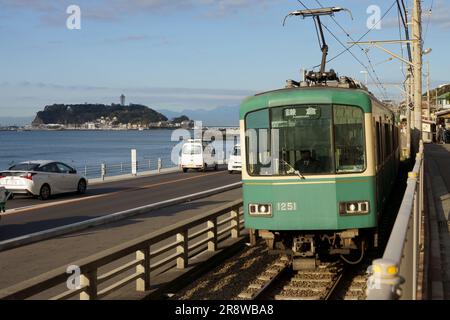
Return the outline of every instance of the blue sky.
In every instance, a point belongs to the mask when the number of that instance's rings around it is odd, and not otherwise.
[[[255,92],[283,87],[286,79],[298,79],[300,68],[309,68],[320,62],[320,54],[312,19],[291,18],[283,28],[282,21],[286,13],[303,7],[295,0],[90,0],[0,0],[0,116],[32,116],[46,104],[59,103],[117,103],[122,92],[127,96],[127,102],[140,103],[159,109],[179,110],[186,109],[210,109],[220,106],[235,106],[246,96]],[[450,0],[423,0],[425,45],[434,49],[424,60],[431,59],[432,86],[450,82],[448,75],[450,45],[448,38],[450,27]],[[354,20],[346,13],[339,13],[334,17],[356,40],[368,30],[366,24],[369,15],[366,11],[371,4],[378,5],[383,13],[392,5],[392,0],[320,0],[324,6],[341,6],[352,10]],[[368,54],[390,98],[400,98],[400,91],[393,85],[402,81],[401,64],[396,61],[381,63],[389,57],[372,47]],[[397,11],[395,6],[382,22],[380,30],[374,30],[363,40],[398,39]],[[346,74],[364,80],[363,67],[347,52],[327,66],[342,75]],[[81,30],[70,30],[66,28],[67,8],[71,3],[81,7]],[[322,20],[344,44],[350,40],[329,17]],[[326,31],[331,57],[342,51],[342,47]],[[358,47],[351,50],[367,66],[368,60]],[[316,0],[302,0],[309,7],[318,7]],[[379,97],[380,89],[370,84],[370,89]],[[388,46],[395,52],[400,52],[399,45]],[[427,15],[433,3],[433,15]]]

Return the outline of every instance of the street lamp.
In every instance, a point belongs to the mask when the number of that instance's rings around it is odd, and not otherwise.
[[[432,48],[426,48],[428,49],[424,50],[422,54],[425,55],[426,55],[432,52]]]
[[[393,57],[389,57],[388,59],[375,64],[374,66],[377,66],[384,63],[392,61],[394,58]]]

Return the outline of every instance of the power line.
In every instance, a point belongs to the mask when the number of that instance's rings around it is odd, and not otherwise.
[[[402,22],[405,29],[408,28],[407,25],[407,15],[406,8],[404,2],[404,0],[401,1],[401,4],[399,0],[397,0],[397,5],[399,14],[401,18],[401,22]]]
[[[354,58],[367,72],[371,79],[375,84],[380,91],[381,95],[385,98],[387,99],[387,96],[385,90],[386,90],[381,83],[377,75],[376,77],[377,79],[375,80],[370,72],[370,71],[366,65],[352,52],[348,51]],[[322,23],[323,27],[333,36],[333,38],[345,48],[347,46],[338,38],[334,34],[326,25]],[[375,71],[372,65],[371,66],[374,73],[375,73]],[[381,85],[381,89],[380,90],[379,84]]]
[[[401,28],[401,20],[403,20],[403,16],[401,10],[400,3],[398,2],[397,1],[398,5],[398,11],[397,9],[398,15],[398,23],[399,39],[402,40],[403,40],[402,35]],[[402,58],[404,58],[404,54],[403,45],[404,44],[400,43],[401,55]],[[405,78],[406,76],[405,72],[403,68],[403,63],[401,68],[402,74],[403,74]]]
[[[380,19],[380,20],[375,23],[374,26],[373,26],[356,41],[354,42],[358,42],[360,41],[370,33],[386,16],[392,9],[396,3],[397,0],[395,0],[391,6],[389,8],[383,15]],[[328,63],[336,59],[355,46],[357,44],[352,44],[349,46],[344,48],[347,48],[327,61],[327,63]],[[301,0],[296,0],[299,2],[307,9],[308,9],[303,3]],[[316,68],[319,66],[315,66],[312,68]]]
[[[409,41],[410,39],[409,33],[408,18],[406,6],[404,0],[401,0],[401,6],[399,0],[397,0],[397,4],[400,16],[404,27],[405,35],[405,39]],[[409,61],[412,61],[411,47],[409,42],[407,42],[408,56]]]
[[[368,61],[370,67],[377,81],[381,87],[384,93],[384,97],[387,98],[386,94],[386,90],[383,85],[379,78],[378,74],[376,73],[375,68],[367,51],[358,44],[357,45],[365,55]],[[331,17],[332,19],[338,26],[346,35],[346,36],[354,42],[356,41],[353,38],[337,20],[332,16]],[[345,45],[333,35],[329,29],[327,27],[327,29],[344,48],[348,47]],[[317,4],[323,8],[323,6],[320,2],[319,0],[316,0]],[[363,65],[367,72],[369,72],[369,71],[365,65],[360,62]],[[350,50],[348,51],[356,58]],[[373,82],[375,82],[373,78],[371,77]],[[377,86],[379,85],[375,83]]]

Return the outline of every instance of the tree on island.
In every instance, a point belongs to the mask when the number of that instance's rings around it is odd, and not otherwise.
[[[143,105],[131,104],[128,106],[96,104],[75,104],[71,105],[61,104],[56,104],[45,106],[44,110],[38,112],[32,124],[36,126],[45,124],[80,125],[89,122],[93,122],[102,117],[105,118],[116,119],[114,123],[128,123],[142,125],[146,125],[153,122],[167,121],[167,117],[156,111]]]

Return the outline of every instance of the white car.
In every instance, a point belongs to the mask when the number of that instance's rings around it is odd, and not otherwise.
[[[182,146],[182,151],[180,163],[183,172],[187,172],[189,168],[190,169],[194,169],[206,171],[207,168],[213,168],[214,170],[218,170],[218,164],[216,160],[216,153],[214,147],[210,144],[206,142],[199,139],[190,139]]]
[[[241,149],[239,144],[238,144],[236,145],[235,145],[229,159],[228,164],[228,170],[231,175],[234,171],[242,171]]]
[[[0,172],[0,187],[3,187],[14,195],[19,194],[37,196],[42,200],[46,200],[52,195],[69,192],[77,192],[82,195],[87,191],[88,179],[77,173],[77,171],[68,165],[57,161],[27,161],[15,165],[11,167],[6,171]]]

